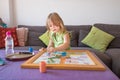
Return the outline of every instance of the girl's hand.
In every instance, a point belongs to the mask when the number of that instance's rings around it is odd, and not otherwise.
[[[49,47],[48,49],[47,47],[47,52],[52,53],[50,52],[55,52],[55,48],[53,47]]]
[[[42,51],[46,48],[42,48],[40,49],[38,50],[41,51]]]

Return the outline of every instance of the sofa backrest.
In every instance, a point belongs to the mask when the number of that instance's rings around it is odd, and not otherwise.
[[[41,40],[40,41],[38,37],[43,34],[46,30],[47,29],[43,26],[36,26],[22,25],[18,25],[18,27],[24,27],[28,28],[28,36],[26,46],[41,46],[46,47],[46,46]]]
[[[68,31],[72,31],[72,36],[71,43],[71,47],[78,47],[79,46],[80,47],[87,46],[82,43],[81,42],[81,41],[84,37],[83,38],[81,34],[80,36],[80,31],[82,30],[86,31],[90,31],[91,25],[66,25],[66,27]],[[80,40],[80,38],[81,38],[81,39]]]
[[[81,44],[81,40],[83,40],[83,39],[89,32],[92,26],[92,25],[65,25],[68,31],[72,32],[71,45],[71,47],[88,47],[88,46],[83,44],[82,42]],[[43,34],[46,30],[46,27],[44,26],[36,26],[22,25],[18,25],[18,27],[25,27],[29,29],[28,36],[28,40],[26,46],[41,46],[46,47],[44,43],[40,40],[39,39],[38,37]],[[102,30],[108,33],[113,35],[114,37],[115,35],[115,38],[110,44],[108,47],[109,48],[120,48],[120,25],[118,24],[119,25],[111,24],[107,24],[97,23],[93,25],[95,26],[96,27],[97,27]]]
[[[28,38],[26,46],[41,46],[46,47],[44,43],[40,40],[39,39],[38,37],[43,34],[46,30],[46,27],[44,26],[36,26],[22,25],[18,25],[18,27],[24,27],[28,28],[29,32],[28,30]],[[67,30],[71,32],[72,34],[71,43],[71,47],[76,47],[80,44],[82,44],[79,40],[78,42],[79,38],[79,31],[81,30],[85,30],[89,31],[91,27],[91,25],[65,25]]]

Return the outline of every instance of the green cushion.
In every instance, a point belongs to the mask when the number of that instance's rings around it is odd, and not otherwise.
[[[48,31],[46,31],[46,32],[39,36],[39,39],[47,46],[49,43],[49,38]]]
[[[115,37],[110,34],[107,33],[93,26],[91,30],[88,34],[81,42],[93,48],[102,52],[104,52],[109,44]]]

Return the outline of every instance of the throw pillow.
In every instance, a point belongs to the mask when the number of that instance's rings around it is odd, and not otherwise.
[[[49,43],[49,35],[47,30],[46,32],[39,36],[39,39],[47,46]]]
[[[101,30],[100,29],[93,26],[91,30],[88,34],[82,41],[82,43],[83,43],[93,48],[102,52],[104,52],[109,44],[115,37],[110,34],[107,33]]]
[[[6,33],[7,31],[11,31],[14,42],[14,46],[18,46],[19,45],[16,31],[16,27],[8,28],[4,28],[0,27],[0,48],[4,48],[5,46],[5,40],[4,40],[6,36]]]
[[[21,27],[23,28],[18,28],[16,29],[18,38],[19,46],[25,46],[27,40],[28,32],[28,28],[27,28]]]

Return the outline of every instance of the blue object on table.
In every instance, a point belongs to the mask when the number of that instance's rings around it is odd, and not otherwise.
[[[5,63],[5,61],[4,60],[0,58],[0,65],[4,65]]]
[[[62,56],[66,56],[67,53],[65,52],[61,52]]]
[[[33,48],[31,47],[29,47],[29,52],[33,52]]]

